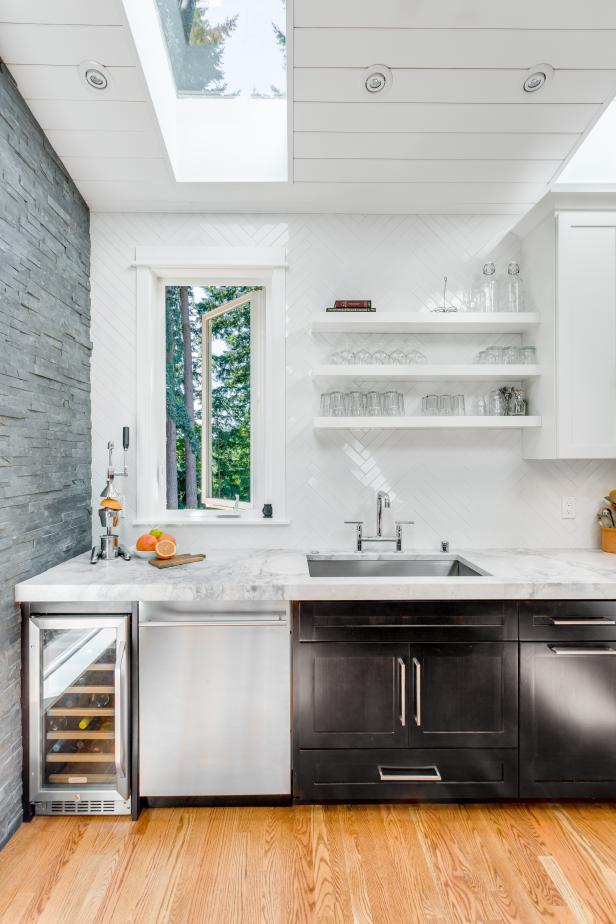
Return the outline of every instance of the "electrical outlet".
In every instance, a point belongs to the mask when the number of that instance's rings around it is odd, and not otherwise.
[[[561,501],[561,518],[566,519],[576,519],[576,496],[562,496]]]

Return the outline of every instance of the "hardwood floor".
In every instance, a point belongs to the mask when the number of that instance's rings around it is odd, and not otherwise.
[[[162,924],[251,924],[255,922],[341,924],[365,922],[401,924],[494,924],[502,922],[569,924],[616,923],[616,806],[599,804],[425,805],[315,806],[288,808],[219,808],[147,810],[136,825],[123,818],[39,818],[22,827],[0,854],[0,923],[43,922],[50,924],[86,924],[104,922]]]

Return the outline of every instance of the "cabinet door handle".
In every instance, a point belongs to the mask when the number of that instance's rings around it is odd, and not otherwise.
[[[421,706],[421,665],[419,661],[416,657],[413,657],[413,662],[415,682],[415,706],[414,717],[416,725],[420,727],[422,723]]]
[[[553,653],[557,655],[616,655],[616,648],[603,647],[603,648],[570,647],[550,646],[548,646]]]
[[[400,711],[399,716],[401,727],[406,727],[406,665],[403,658],[398,658],[400,698]]]
[[[616,620],[611,619],[604,617],[589,617],[587,618],[552,618],[551,623],[555,626],[573,626],[616,625]]]
[[[417,782],[440,782],[442,779],[437,766],[399,768],[396,767],[378,766],[380,781]]]

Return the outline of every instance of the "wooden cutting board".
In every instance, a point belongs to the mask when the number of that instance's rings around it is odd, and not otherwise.
[[[149,564],[159,569],[163,569],[186,564],[196,562],[200,562],[206,558],[206,554],[181,554],[168,559],[149,559]]]

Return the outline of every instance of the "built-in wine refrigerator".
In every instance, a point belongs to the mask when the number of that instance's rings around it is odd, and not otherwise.
[[[27,747],[28,797],[37,814],[130,814],[129,730],[130,615],[117,613],[96,615],[30,613],[27,620],[28,698],[29,702]]]

